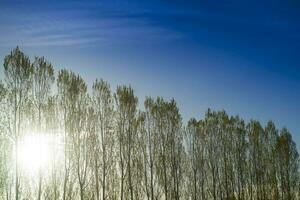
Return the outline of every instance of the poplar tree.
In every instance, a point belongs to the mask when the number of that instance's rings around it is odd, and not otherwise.
[[[11,130],[10,128],[12,138],[14,142],[15,152],[15,199],[18,200],[20,199],[20,182],[19,178],[20,178],[19,172],[18,155],[19,139],[22,133],[21,131],[23,118],[24,106],[28,100],[29,92],[32,86],[32,77],[34,70],[29,58],[17,46],[9,55],[5,56],[4,61],[4,70],[6,86],[8,90],[8,98],[9,100],[7,109],[11,109]]]
[[[93,91],[93,105],[95,112],[95,121],[94,153],[93,159],[94,165],[95,187],[96,195],[96,199],[100,200],[100,185],[102,185],[102,200],[106,200],[108,195],[107,192],[109,188],[107,179],[113,178],[112,177],[108,177],[110,173],[113,173],[113,165],[112,163],[114,154],[113,150],[114,142],[113,122],[114,113],[113,106],[113,98],[111,92],[110,87],[108,83],[101,79],[95,81],[92,87]]]

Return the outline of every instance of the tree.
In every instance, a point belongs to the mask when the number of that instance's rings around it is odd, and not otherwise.
[[[167,128],[166,133],[169,140],[170,150],[170,154],[171,174],[170,174],[173,180],[173,186],[171,190],[171,195],[172,199],[179,200],[181,196],[181,192],[180,187],[181,189],[182,172],[181,163],[183,156],[184,158],[183,151],[183,146],[182,142],[183,136],[182,137],[181,116],[179,110],[176,103],[174,99],[172,99],[167,105],[167,113],[166,111],[167,116],[166,125],[167,123]]]
[[[296,145],[295,144],[292,140],[292,138],[289,132],[286,128],[283,128],[280,133],[280,135],[278,139],[277,144],[279,171],[279,179],[281,190],[281,198],[284,199],[296,199],[297,188],[299,183],[299,174],[298,170],[299,164],[299,155],[296,149]]]
[[[8,92],[10,104],[8,108],[12,108],[12,128],[11,132],[15,145],[15,199],[18,200],[20,197],[20,193],[19,188],[20,186],[18,166],[18,148],[19,138],[21,133],[22,119],[22,112],[28,96],[32,81],[33,67],[30,62],[29,58],[17,47],[8,55],[4,57],[4,66],[6,85]]]
[[[51,91],[51,87],[54,81],[54,70],[51,64],[47,61],[46,61],[44,57],[35,57],[35,60],[33,64],[34,68],[33,85],[33,94],[34,104],[38,114],[38,121],[37,119],[38,126],[37,130],[38,134],[42,134],[42,124],[46,124],[42,122],[42,111],[45,111],[45,109],[47,105],[49,96]],[[42,171],[40,170],[39,180],[38,191],[38,200],[42,199],[41,198],[42,192]]]
[[[48,200],[52,200],[52,199],[56,200],[59,199],[60,195],[61,192],[59,187],[61,178],[61,171],[60,169],[62,165],[61,160],[63,157],[60,152],[61,150],[61,146],[57,145],[57,140],[58,142],[61,137],[60,127],[60,120],[58,117],[60,112],[59,105],[58,107],[59,102],[57,100],[57,96],[50,96],[48,99],[47,104],[44,109],[45,127],[45,131],[52,136],[51,141],[52,145],[51,146],[51,162],[49,179],[44,182],[46,182],[45,186],[44,199]]]
[[[199,146],[200,146],[199,142],[199,137],[200,135],[199,130],[198,123],[196,119],[193,118],[188,121],[188,123],[185,138],[186,144],[186,148],[187,154],[189,161],[189,179],[191,183],[187,186],[191,188],[189,191],[191,191],[190,194],[191,199],[197,200],[201,195],[197,193],[198,191],[198,184],[199,186],[198,180],[199,162],[198,158],[197,160],[199,153],[201,156],[201,152],[197,151]]]
[[[144,104],[145,110],[144,115],[143,113],[142,119],[144,124],[143,131],[141,131],[141,148],[143,153],[144,165],[145,171],[144,172],[146,192],[147,197],[152,200],[156,199],[157,193],[155,190],[156,181],[157,179],[155,175],[155,167],[157,160],[157,149],[158,139],[157,128],[155,124],[156,116],[155,108],[155,104],[154,100],[150,97],[146,97]]]
[[[133,150],[135,143],[135,138],[136,130],[134,124],[136,119],[137,109],[138,98],[134,95],[132,88],[124,86],[119,86],[115,95],[116,109],[117,114],[116,119],[117,132],[119,151],[119,158],[121,174],[121,200],[124,198],[124,184],[125,172],[127,173],[128,189],[130,193],[130,199],[132,200],[134,195],[133,186],[132,175],[133,171],[131,167],[132,167],[132,158]]]
[[[175,99],[167,100],[161,97],[146,97],[143,108],[138,106],[138,99],[130,86],[118,86],[113,94],[108,82],[98,79],[93,83],[91,90],[81,76],[65,69],[60,70],[56,78],[57,90],[53,90],[55,76],[53,66],[43,57],[35,57],[32,65],[28,57],[17,46],[4,60],[4,82],[0,81],[0,199],[41,199],[50,200],[54,199],[73,200],[93,199],[100,200],[118,199],[177,200],[183,199],[202,200],[208,199],[241,200],[245,199],[268,200],[279,199],[295,200],[300,198],[299,156],[296,146],[288,129],[284,128],[279,131],[271,120],[264,126],[257,120],[245,121],[238,116],[228,115],[224,110],[218,111],[208,109],[203,119],[192,118],[184,125]],[[38,173],[34,175],[28,173],[19,154],[23,149],[25,141],[33,133],[37,136],[45,136],[51,144],[48,167],[39,167]]]
[[[64,142],[63,146],[64,152],[64,156],[63,160],[64,164],[64,169],[62,195],[62,199],[64,200],[68,199],[68,196],[70,196],[70,192],[68,189],[70,174],[71,163],[70,160],[70,149],[69,134],[68,130],[69,124],[69,120],[68,118],[71,107],[70,101],[71,97],[70,92],[71,92],[70,88],[71,80],[74,79],[75,75],[74,73],[67,70],[62,70],[58,72],[57,83],[57,87],[58,91],[57,94],[58,106],[60,111],[58,116],[61,120],[61,127],[63,134]]]
[[[107,176],[111,173],[110,168],[112,165],[113,149],[109,147],[113,145],[114,136],[113,133],[113,118],[114,114],[113,105],[113,100],[109,84],[101,79],[100,81],[96,80],[93,85],[93,106],[95,110],[95,123],[94,125],[96,130],[94,140],[94,167],[96,199],[100,200],[100,182],[102,185],[102,199],[105,200],[108,195],[106,194],[107,188]],[[99,180],[100,175],[99,172],[99,167],[102,172],[101,182]]]
[[[4,197],[7,192],[9,183],[8,182],[9,167],[10,159],[9,154],[10,144],[9,137],[7,137],[7,122],[5,112],[6,108],[5,105],[7,98],[7,91],[4,85],[1,80],[0,85],[0,125],[0,150],[1,148],[0,155],[0,197],[2,196]],[[11,198],[8,195],[7,198]]]
[[[135,138],[136,134],[135,124],[137,112],[137,106],[138,100],[134,93],[132,87],[120,86],[117,89],[115,96],[116,110],[116,115],[117,113],[116,120],[117,131],[119,154],[119,162],[121,173],[121,200],[123,200],[124,196],[124,186],[125,172],[127,175],[127,179],[129,195],[129,199],[133,200],[134,196],[134,192],[132,176],[133,172],[132,163],[132,156],[134,153]]]
[[[262,158],[263,153],[264,135],[263,129],[259,122],[253,120],[248,125],[247,130],[248,128],[249,140],[249,155],[250,155],[249,159],[250,159],[249,164],[251,168],[251,178],[250,176],[251,183],[251,187],[254,186],[254,190],[253,194],[257,200],[262,199],[263,199],[263,195],[264,193],[263,189],[264,185],[263,176],[264,171],[263,162],[263,156]]]
[[[265,134],[265,146],[264,144],[265,150],[264,159],[266,163],[265,166],[265,179],[267,187],[266,192],[267,195],[269,199],[279,199],[279,192],[277,176],[278,176],[277,163],[277,157],[276,159],[277,153],[277,148],[276,148],[278,137],[278,132],[276,128],[274,123],[271,121],[269,121],[266,126],[264,130]]]
[[[77,179],[79,187],[80,197],[81,200],[85,200],[85,188],[87,183],[87,179],[89,163],[90,158],[89,157],[90,133],[86,129],[87,125],[88,109],[89,100],[87,94],[87,86],[83,79],[79,76],[72,76],[70,80],[69,89],[69,98],[70,108],[68,116],[68,130],[70,138],[72,157],[73,157],[75,172]]]
[[[208,175],[209,179],[208,181],[210,184],[209,188],[212,198],[215,200],[221,195],[220,193],[220,189],[218,189],[220,186],[220,177],[219,162],[221,158],[220,157],[220,151],[219,144],[215,141],[221,141],[219,132],[220,130],[217,125],[218,123],[217,113],[212,111],[210,109],[206,112],[205,117],[205,129],[204,127],[205,133],[205,142],[207,145],[207,153]]]
[[[237,189],[236,187],[237,195],[237,200],[241,200],[246,198],[246,194],[245,194],[247,190],[246,184],[247,174],[247,161],[248,145],[246,135],[245,122],[237,116],[232,119],[233,121],[233,132],[234,136],[233,141],[233,154],[236,177],[236,181]]]

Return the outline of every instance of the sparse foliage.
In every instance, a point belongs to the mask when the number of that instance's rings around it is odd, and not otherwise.
[[[296,146],[288,129],[284,128],[279,131],[271,121],[264,127],[259,121],[253,120],[247,123],[238,116],[230,116],[224,111],[215,111],[208,109],[203,119],[199,120],[192,118],[184,125],[176,101],[172,99],[146,97],[143,109],[139,104],[133,88],[129,86],[118,86],[113,94],[109,83],[101,79],[96,80],[90,89],[81,76],[64,69],[55,74],[52,64],[43,57],[35,57],[33,63],[18,47],[4,58],[4,80],[0,84],[0,199],[32,199],[67,200],[80,199],[113,200],[118,199],[177,200],[181,199],[202,200],[211,199],[242,200],[246,199],[265,200],[281,199],[286,200],[295,200],[300,198],[299,157]],[[18,153],[20,139],[25,138],[29,131],[36,135],[55,137],[58,141],[51,146],[53,152],[49,166],[45,169],[39,168],[38,176],[31,176],[24,171]],[[56,76],[56,88],[54,84]]]

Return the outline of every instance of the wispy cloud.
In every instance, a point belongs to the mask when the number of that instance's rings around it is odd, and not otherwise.
[[[179,39],[181,36],[178,32],[172,31],[165,28],[149,24],[144,18],[121,17],[117,17],[112,10],[112,15],[109,15],[107,10],[100,9],[82,10],[76,7],[70,8],[64,10],[58,9],[53,9],[45,11],[23,12],[14,12],[10,9],[4,9],[0,16],[3,20],[0,20],[0,45],[5,46],[17,45],[32,46],[57,46],[78,45],[107,44],[121,44],[128,43],[137,44],[140,42],[144,44],[150,43],[161,42]],[[123,13],[123,16],[130,15],[127,13]]]

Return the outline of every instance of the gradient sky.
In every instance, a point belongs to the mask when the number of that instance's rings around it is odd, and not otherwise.
[[[191,117],[202,118],[208,107],[219,110],[224,109],[231,115],[239,114],[244,120],[259,119],[263,125],[269,120],[273,120],[279,128],[288,127],[299,149],[300,141],[300,2],[296,0],[249,1],[185,0],[155,0],[149,1],[135,0],[131,1],[121,0],[100,1],[96,0],[84,1],[24,1],[0,0],[0,58],[2,63],[5,55],[18,45],[27,54],[32,58],[36,55],[45,57],[52,62],[56,69],[67,68],[81,74],[90,85],[96,78],[102,78],[110,82],[113,89],[119,84],[131,84],[140,98],[141,106],[145,95],[162,96],[168,99],[174,97],[177,101],[185,121]]]

